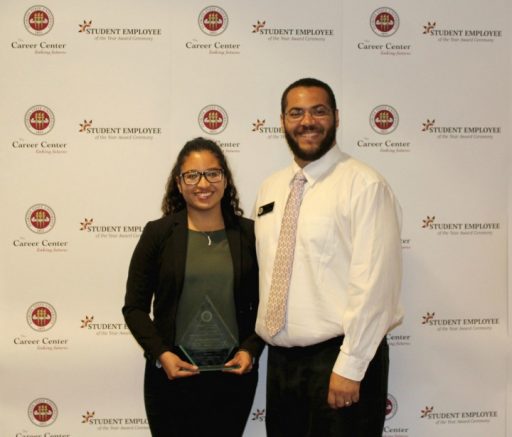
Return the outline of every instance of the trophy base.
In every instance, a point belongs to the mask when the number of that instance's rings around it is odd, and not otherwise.
[[[189,362],[197,366],[200,372],[211,371],[220,371],[240,368],[237,366],[225,366],[224,363],[229,361],[231,350],[229,349],[225,349],[214,351],[205,351],[201,350],[187,349],[180,345],[178,346]]]
[[[214,371],[218,371],[233,370],[237,369],[241,366],[234,366],[214,365],[207,365],[205,366],[200,366],[199,369],[200,372]]]

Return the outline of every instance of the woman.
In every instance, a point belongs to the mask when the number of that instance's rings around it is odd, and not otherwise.
[[[130,331],[144,350],[147,359],[144,384],[145,406],[152,435],[156,437],[211,436],[241,436],[251,408],[257,384],[257,361],[264,344],[255,333],[254,328],[258,302],[258,274],[252,221],[242,217],[237,191],[223,152],[214,142],[203,138],[195,138],[183,147],[171,172],[162,206],[163,217],[147,224],[135,249],[130,265],[123,313]],[[227,359],[222,371],[201,371],[202,359],[196,357],[197,363],[192,362],[188,340],[201,329],[200,323],[205,304],[218,325],[225,328],[222,334],[214,334],[214,338],[234,337],[237,346]],[[149,315],[153,299],[153,319]]]

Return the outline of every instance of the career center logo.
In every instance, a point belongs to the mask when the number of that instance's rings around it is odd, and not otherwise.
[[[386,401],[385,418],[386,421],[391,419],[392,418],[396,415],[398,409],[398,405],[396,399],[392,395],[388,393]]]
[[[371,112],[370,117],[370,124],[374,131],[380,134],[388,134],[392,132],[397,128],[399,120],[398,114],[396,110],[392,107],[387,105],[382,105],[377,107]]]
[[[200,111],[198,119],[201,129],[205,132],[209,134],[218,134],[225,130],[227,126],[228,122],[228,116],[226,111],[221,107],[217,105],[209,105],[204,108]]]
[[[34,35],[43,35],[48,33],[52,29],[54,22],[53,14],[49,9],[43,6],[34,6],[26,11],[24,18],[24,23],[27,30]]]
[[[54,125],[55,121],[55,117],[52,111],[48,107],[41,105],[37,105],[32,107],[26,112],[25,117],[25,125],[28,130],[32,133],[38,135],[42,135],[46,134],[51,131]]]
[[[382,37],[388,37],[394,34],[398,30],[399,26],[399,18],[397,13],[391,8],[384,7],[376,10],[371,14],[370,23],[372,30],[378,35]]]
[[[199,28],[206,34],[210,36],[215,36],[219,35],[225,31],[227,27],[228,23],[228,17],[226,12],[222,8],[215,6],[209,6],[201,11],[199,15],[198,20]]]
[[[56,220],[54,211],[48,206],[43,204],[37,204],[29,208],[26,214],[25,219],[27,227],[32,231],[36,233],[46,233],[53,229]]]
[[[39,398],[30,403],[28,410],[28,416],[32,423],[38,426],[43,427],[49,426],[53,424],[57,419],[58,413],[57,407],[55,403],[49,399],[45,398]]]
[[[48,331],[55,325],[57,316],[55,309],[52,305],[46,302],[36,302],[28,308],[26,315],[27,322],[29,326],[33,329],[37,331]]]
[[[46,106],[36,105],[29,109],[25,114],[25,125],[27,129],[31,132],[36,135],[44,135],[51,131],[55,122],[55,117],[51,109]]]

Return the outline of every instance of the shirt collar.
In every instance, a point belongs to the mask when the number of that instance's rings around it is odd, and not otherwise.
[[[324,176],[333,166],[342,160],[342,153],[338,146],[335,144],[327,153],[320,158],[308,164],[302,169],[308,183],[311,187],[318,180]],[[301,169],[294,160],[291,167],[292,173],[291,179]]]

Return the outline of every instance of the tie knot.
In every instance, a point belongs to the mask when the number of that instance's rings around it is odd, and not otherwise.
[[[301,168],[295,175],[292,182],[295,184],[305,183],[307,179],[306,178]]]

